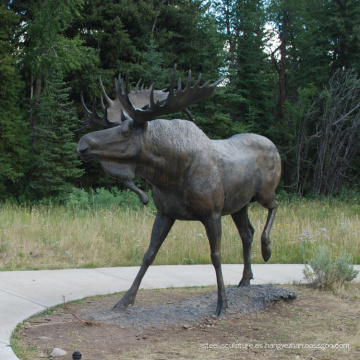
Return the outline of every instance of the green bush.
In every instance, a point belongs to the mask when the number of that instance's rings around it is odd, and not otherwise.
[[[315,287],[326,290],[334,290],[345,286],[355,278],[359,272],[355,270],[352,264],[352,257],[345,252],[341,254],[336,258],[334,258],[331,250],[326,245],[322,245],[315,249],[313,257],[305,267],[304,271],[305,279]]]
[[[88,192],[84,189],[73,188],[72,192],[68,196],[66,199],[66,205],[70,207],[79,208],[103,208],[107,207],[116,206],[126,209],[137,209],[143,207],[143,205],[136,194],[129,190],[120,190],[114,187],[110,190],[103,188],[97,188],[95,191],[91,190]],[[152,209],[155,208],[152,199],[150,192],[146,195],[148,195],[150,201],[148,205],[146,205]]]
[[[66,205],[77,208],[88,207],[89,205],[89,194],[85,191],[87,190],[76,188],[74,187],[70,193],[69,194],[66,200]]]
[[[90,201],[94,207],[99,207],[101,208],[114,205],[118,205],[120,201],[120,199],[115,196],[112,192],[104,188],[97,188],[95,191],[90,193]]]

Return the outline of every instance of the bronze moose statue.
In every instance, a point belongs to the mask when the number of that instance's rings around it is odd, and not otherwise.
[[[152,231],[150,244],[144,256],[142,265],[132,285],[120,301],[115,305],[114,310],[124,309],[133,304],[142,279],[176,220],[198,220],[204,225],[210,244],[211,258],[216,274],[218,293],[216,316],[225,315],[227,302],[221,267],[221,216],[231,215],[242,239],[244,259],[243,276],[238,286],[248,286],[253,276],[251,267],[250,254],[254,231],[248,217],[248,204],[253,201],[257,201],[268,210],[268,216],[261,238],[262,257],[267,262],[271,256],[269,235],[278,206],[275,191],[280,178],[281,168],[281,160],[275,145],[265,137],[253,134],[237,134],[226,140],[211,140],[191,121],[178,119],[168,120],[156,119],[160,116],[186,110],[187,107],[212,95],[220,81],[200,85],[201,77],[191,86],[191,71],[183,90],[180,78],[175,88],[176,66],[174,66],[168,92],[154,90],[153,86],[149,89],[128,92],[128,74],[124,82],[121,77],[116,81],[117,105],[118,111],[116,119],[109,119],[107,115],[110,111],[105,109],[103,117],[98,116],[94,105],[93,111],[86,110],[88,116],[87,125],[94,121],[109,129],[88,133],[81,138],[77,147],[77,152],[83,161],[88,161],[96,157],[107,174],[123,181],[138,194],[143,203],[147,202],[146,195],[134,185],[134,178],[136,173],[147,180],[153,187],[153,197],[157,212]],[[136,93],[142,93],[145,100],[136,106]],[[115,109],[111,99],[107,98],[110,110]]]

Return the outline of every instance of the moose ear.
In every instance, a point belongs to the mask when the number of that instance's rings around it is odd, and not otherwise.
[[[121,120],[122,122],[127,120],[131,120],[133,119],[122,110],[124,109],[121,109]]]
[[[121,122],[128,121],[129,121],[129,126],[132,128],[139,128],[146,129],[147,127],[147,122],[146,122],[142,124],[138,124],[134,122],[132,118],[123,111],[123,109],[121,109]]]

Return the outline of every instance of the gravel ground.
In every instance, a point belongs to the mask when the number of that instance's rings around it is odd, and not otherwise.
[[[217,298],[217,291],[183,300],[178,302],[150,307],[140,306],[129,307],[127,310],[122,312],[109,310],[81,314],[81,318],[92,321],[127,327],[133,327],[139,329],[180,324],[196,323],[212,316],[216,308]],[[247,287],[231,287],[225,288],[229,306],[227,310],[226,317],[231,317],[237,314],[255,313],[267,307],[273,302],[277,302],[282,300],[289,301],[296,299],[296,292],[276,287],[270,284],[268,285],[254,285]]]

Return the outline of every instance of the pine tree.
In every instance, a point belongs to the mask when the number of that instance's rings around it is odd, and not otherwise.
[[[83,46],[81,40],[77,35],[73,38],[66,36],[69,26],[75,19],[79,17],[82,1],[52,0],[43,1],[39,0],[28,2],[19,2],[15,4],[11,4],[21,15],[23,22],[18,25],[22,32],[23,39],[19,53],[23,77],[27,80],[27,89],[26,93],[29,99],[30,111],[27,112],[32,139],[31,148],[31,163],[32,167],[26,174],[29,181],[24,187],[25,198],[34,199],[59,196],[68,190],[71,183],[81,175],[81,171],[75,167],[80,164],[73,152],[76,146],[70,129],[77,124],[75,106],[69,101],[70,88],[66,88],[64,80],[75,72],[85,68],[92,69],[95,62],[94,52]]]
[[[35,191],[37,198],[51,198],[64,196],[67,192],[71,190],[71,185],[82,175],[83,171],[78,168],[80,162],[74,152],[75,146],[73,130],[77,120],[76,113],[71,102],[69,102],[69,90],[61,77],[61,72],[55,68],[49,76],[45,87],[42,92],[37,106],[38,122],[33,132],[34,165],[29,184],[31,188]]]
[[[272,91],[270,74],[265,50],[265,14],[264,1],[260,0],[244,0],[240,1],[230,0],[221,0],[214,3],[217,13],[219,22],[227,42],[227,52],[228,56],[227,67],[229,83],[227,87],[229,110],[232,118],[234,122],[239,122],[249,130],[259,132],[264,134],[271,121],[271,115],[272,111],[270,101]]]
[[[4,4],[0,4],[0,16],[1,20],[0,27],[0,112],[0,120],[0,200],[10,196],[16,196],[15,192],[16,183],[23,177],[25,172],[29,165],[28,159],[29,133],[21,110],[23,90],[24,87],[17,70],[16,65],[16,59],[13,55],[16,49],[15,36],[15,27],[17,23],[17,16],[12,13]],[[11,190],[14,193],[10,194]]]
[[[360,26],[360,6],[359,1],[347,0],[322,1],[322,12],[318,16],[320,21],[317,35],[321,33],[326,34],[327,41],[321,44],[328,49],[328,56],[331,63],[331,75],[338,69],[346,68],[348,69],[355,68],[359,69],[360,65],[360,36],[359,32]]]

